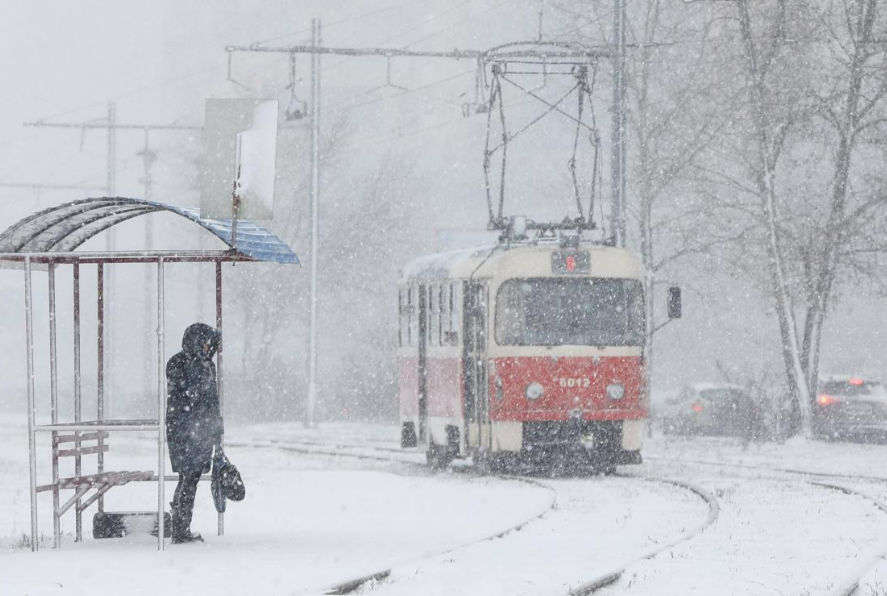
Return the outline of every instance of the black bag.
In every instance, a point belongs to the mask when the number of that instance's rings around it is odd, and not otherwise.
[[[131,534],[148,533],[154,536],[158,534],[157,511],[151,512],[97,512],[93,518],[93,538],[98,539],[123,537]],[[164,513],[164,532],[166,536],[171,536],[171,517],[169,513]]]
[[[216,510],[220,513],[226,512],[226,500],[241,501],[245,498],[245,487],[240,474],[236,467],[229,460],[221,448],[217,447],[214,454],[211,485],[211,491]]]

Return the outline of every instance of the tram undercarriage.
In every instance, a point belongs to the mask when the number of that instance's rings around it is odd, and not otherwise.
[[[511,449],[502,449],[499,441],[491,441],[496,447],[477,447],[475,439],[469,447],[462,440],[459,426],[445,423],[434,425],[442,427],[436,432],[429,431],[427,441],[419,442],[414,421],[402,424],[401,447],[425,448],[430,466],[435,469],[444,469],[455,459],[470,455],[480,467],[493,471],[534,470],[571,470],[598,473],[613,473],[617,465],[632,465],[642,463],[639,437],[623,436],[626,421],[581,420],[576,418],[564,421],[538,421],[511,423],[511,427],[520,426],[520,444]],[[628,435],[641,434],[643,427],[643,421],[628,421]]]

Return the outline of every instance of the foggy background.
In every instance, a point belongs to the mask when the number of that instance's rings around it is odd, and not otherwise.
[[[0,182],[89,186],[93,191],[1,187],[0,229],[38,209],[106,192],[106,131],[23,127],[27,121],[102,123],[114,101],[119,123],[202,125],[204,100],[213,97],[279,98],[283,109],[293,101],[286,54],[234,54],[229,81],[226,45],[309,43],[311,17],[323,18],[323,45],[422,49],[487,48],[515,40],[537,39],[541,23],[544,37],[595,43],[608,42],[612,16],[607,5],[579,1],[491,0],[263,1],[62,1],[34,0],[5,7],[0,33]],[[390,80],[384,58],[323,57],[323,79],[319,297],[319,418],[396,418],[397,408],[394,360],[398,271],[417,255],[476,243],[487,235],[482,166],[485,116],[463,117],[463,105],[475,102],[475,64],[471,61],[392,59]],[[772,385],[784,384],[779,337],[759,234],[738,235],[733,243],[710,241],[744,226],[742,216],[708,209],[733,191],[689,171],[664,190],[654,216],[665,223],[657,237],[657,254],[688,253],[660,270],[658,279],[684,287],[684,318],[657,332],[652,391],[665,391],[689,382],[759,377],[769,371]],[[307,394],[308,286],[309,277],[308,120],[281,120],[275,219],[267,223],[304,261],[300,268],[248,263],[225,267],[225,362],[227,414],[238,419],[300,419]],[[635,131],[639,110],[630,111],[628,154],[629,247],[640,251],[639,150],[659,151],[664,167],[696,141],[694,125],[736,108],[716,97],[733,73],[699,49],[702,45],[664,46],[646,63],[660,76],[650,88],[653,103],[678,121],[664,141],[639,141]],[[118,265],[108,297],[112,303],[108,394],[113,416],[152,412],[157,381],[153,268]],[[887,370],[887,315],[877,270],[841,281],[824,325],[820,371],[883,376]],[[571,207],[561,145],[571,130],[554,121],[510,158],[519,163],[505,212],[559,221]],[[151,132],[153,200],[191,207],[199,205],[199,135],[192,131]],[[25,409],[25,369],[22,272],[0,270],[2,375],[0,406],[12,412]],[[182,330],[193,321],[214,322],[212,266],[167,266],[167,358],[178,350]],[[808,130],[807,141],[793,143],[785,183],[798,196],[792,209],[813,211],[818,159],[828,159],[816,130]],[[144,198],[145,137],[141,130],[117,132],[116,195]],[[84,408],[95,390],[95,268],[83,268]],[[594,108],[604,144],[604,185],[594,217],[607,223],[611,65],[600,62]],[[209,234],[174,216],[155,216],[156,248],[219,247]],[[45,276],[35,272],[38,402],[49,403]],[[70,268],[61,268],[59,282],[61,393],[71,387]],[[696,39],[733,26],[712,13],[670,13],[673,38]],[[711,168],[728,173],[746,146],[714,143],[703,157]],[[117,248],[136,249],[146,245],[143,218],[117,226]],[[297,57],[295,100],[310,98],[310,58]],[[741,122],[725,120],[710,131],[715,139],[741,138]],[[680,84],[696,86],[705,104],[679,97]],[[875,177],[883,157],[874,151],[864,163]],[[877,193],[881,182],[860,176],[855,189],[868,182]],[[101,236],[83,248],[105,248]],[[811,55],[806,66],[815,72],[818,58]],[[656,301],[664,303],[664,284]]]

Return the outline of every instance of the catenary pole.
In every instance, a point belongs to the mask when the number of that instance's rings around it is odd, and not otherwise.
[[[116,196],[116,149],[117,145],[116,138],[116,103],[109,102],[107,108],[107,170],[106,193],[108,197]],[[104,301],[104,315],[106,323],[104,330],[104,340],[106,347],[110,348],[113,343],[113,326],[112,301]],[[105,366],[107,387],[111,389],[108,396],[106,413],[110,418],[115,399],[114,390],[114,377],[112,368],[107,366],[107,359],[103,363]],[[106,272],[106,281],[105,290],[112,298],[116,297],[115,287],[116,273],[109,268]],[[116,251],[116,230],[113,226],[106,233],[106,245],[108,252]],[[105,359],[111,350],[107,349],[104,353]]]
[[[626,125],[625,105],[626,85],[625,60],[625,25],[626,13],[625,0],[615,0],[614,13],[614,69],[611,160],[611,207],[610,214],[612,239],[616,246],[625,246],[626,240],[625,203],[626,175],[625,177],[626,159],[625,143]]]
[[[156,159],[156,154],[150,147],[150,127],[144,127],[144,148],[139,153],[143,160],[144,176],[143,180],[144,190],[144,199],[148,201],[153,200],[153,165]],[[145,280],[144,284],[145,290],[144,305],[145,329],[150,327],[152,295],[152,272],[150,266],[145,266]],[[144,334],[143,357],[143,372],[145,385],[147,385],[152,373],[151,352],[151,339],[148,334]],[[154,249],[154,243],[153,216],[149,214],[145,219],[145,248],[150,251]]]
[[[309,371],[309,386],[306,417],[308,426],[314,426],[317,397],[317,357],[318,347],[317,343],[318,263],[319,206],[320,188],[319,166],[320,156],[319,144],[321,107],[320,103],[321,93],[320,89],[321,61],[321,53],[311,53],[311,60],[311,198],[311,252],[310,267],[311,273],[310,290]],[[312,22],[312,47],[318,48],[322,45],[320,19],[314,18]]]

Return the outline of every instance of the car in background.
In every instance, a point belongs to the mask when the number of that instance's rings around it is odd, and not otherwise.
[[[887,439],[887,389],[880,380],[855,376],[831,376],[820,380],[815,400],[812,419],[814,432],[817,437],[828,439],[851,438],[861,438],[865,440],[876,438]]]
[[[658,417],[664,433],[669,434],[737,436],[748,439],[757,438],[762,433],[763,425],[761,413],[748,388],[739,385],[710,383],[697,383],[684,388],[676,395],[664,401],[659,408]]]

